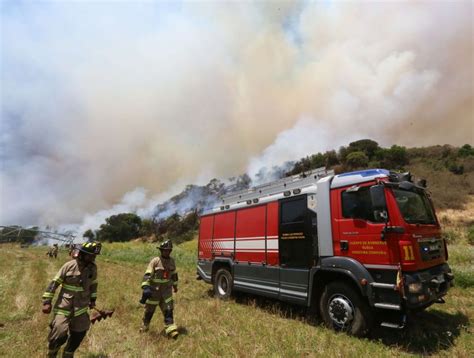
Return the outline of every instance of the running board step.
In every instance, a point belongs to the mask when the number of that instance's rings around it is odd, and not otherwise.
[[[396,289],[396,285],[395,284],[383,283],[375,282],[371,282],[370,285],[375,288],[379,288],[395,290]]]
[[[377,308],[392,310],[395,310],[400,311],[401,309],[400,305],[395,304],[383,303],[376,303],[373,305]]]
[[[406,326],[403,324],[399,324],[388,322],[382,322],[380,325],[383,327],[395,329],[402,329]]]
[[[406,315],[403,315],[401,319],[401,323],[385,322],[381,322],[380,326],[381,325],[383,327],[395,329],[401,329],[405,328],[407,317]]]

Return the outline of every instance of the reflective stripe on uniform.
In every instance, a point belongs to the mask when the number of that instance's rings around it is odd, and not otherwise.
[[[63,315],[67,317],[72,313],[68,310],[56,308],[55,307],[54,312],[55,314],[59,315]]]
[[[146,304],[154,305],[158,305],[159,303],[159,301],[152,300],[148,299],[146,302]]]
[[[150,286],[150,282],[148,281],[144,281],[143,283],[142,281],[141,287],[148,286]]]
[[[54,297],[54,293],[50,292],[45,292],[42,297],[43,298],[50,298]]]
[[[91,293],[91,298],[97,298],[97,293],[95,292],[93,293]]]
[[[62,287],[67,290],[75,292],[82,292],[84,291],[83,287],[70,285],[66,284],[62,284]]]
[[[83,307],[85,308],[82,308],[78,310],[74,311],[74,316],[76,317],[81,315],[87,312],[88,311],[88,307]]]
[[[166,299],[165,298],[165,303],[169,303],[169,302],[173,301],[173,297],[172,296],[170,297]]]
[[[91,283],[91,285],[97,284],[98,282],[97,278],[95,281],[94,279]]]
[[[178,327],[174,324],[171,325],[165,328],[165,330],[166,334],[170,334],[171,332],[179,330],[178,329]]]
[[[154,283],[167,283],[171,281],[168,279],[152,279],[151,281]]]
[[[63,283],[63,279],[58,276],[57,276],[52,280],[54,281],[58,283],[58,284],[62,284]]]

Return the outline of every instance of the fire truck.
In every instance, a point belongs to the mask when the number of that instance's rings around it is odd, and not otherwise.
[[[422,310],[435,303],[444,303],[443,297],[455,281],[447,261],[448,251],[424,180],[414,183],[411,173],[396,173],[382,169],[371,169],[335,175],[333,171],[320,168],[310,172],[282,179],[246,190],[224,196],[220,205],[203,213],[200,219],[198,249],[197,278],[211,284],[217,297],[227,299],[235,290],[272,298],[308,307],[309,312],[316,312],[328,327],[357,336],[364,336],[376,325],[400,329],[405,326],[407,315],[412,311]]]

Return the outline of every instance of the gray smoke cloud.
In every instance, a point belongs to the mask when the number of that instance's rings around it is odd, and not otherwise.
[[[85,227],[118,210],[150,211],[157,204],[179,191],[188,183],[205,183],[213,177],[223,178],[248,171],[254,178],[262,167],[269,168],[314,152],[333,149],[359,138],[371,138],[386,146],[393,144],[412,146],[474,143],[473,112],[473,6],[471,2],[386,2],[368,3],[328,2],[134,3],[65,2],[37,3],[5,1],[1,3],[1,45],[0,223],[57,225],[69,222],[82,222]]]

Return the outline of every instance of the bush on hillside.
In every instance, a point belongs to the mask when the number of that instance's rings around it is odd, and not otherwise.
[[[348,153],[346,160],[346,164],[350,169],[354,169],[363,168],[367,167],[369,159],[367,155],[364,152],[360,151],[356,151],[349,154]]]
[[[462,157],[474,156],[474,149],[471,145],[467,144],[465,144],[458,150],[458,154],[461,158]]]
[[[383,162],[385,167],[389,169],[402,169],[405,165],[409,164],[409,159],[406,148],[402,146],[394,145],[389,149],[385,149],[383,153]]]
[[[468,229],[467,235],[467,239],[469,244],[474,246],[474,225],[471,225]]]
[[[191,212],[186,215],[182,216],[176,213],[172,215],[165,219],[161,220],[157,222],[157,238],[160,242],[166,239],[170,239],[174,242],[180,242],[192,239],[195,231],[197,230],[198,226],[199,217],[196,211]]]

